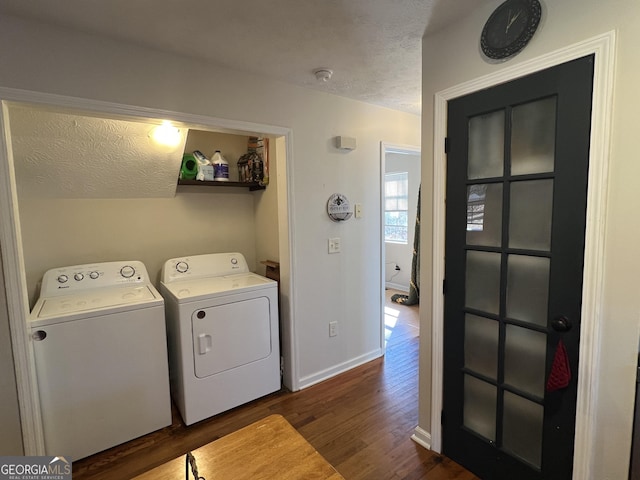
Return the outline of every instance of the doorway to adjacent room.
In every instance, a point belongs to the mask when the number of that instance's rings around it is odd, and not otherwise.
[[[383,284],[382,348],[386,349],[392,336],[405,335],[408,329],[418,336],[419,302],[419,241],[420,235],[419,218],[421,162],[420,147],[394,145],[382,143],[381,148],[381,261]],[[406,323],[407,318],[415,318],[414,327],[406,327],[413,322]]]

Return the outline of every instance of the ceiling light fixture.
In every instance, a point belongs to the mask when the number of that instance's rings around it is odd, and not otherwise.
[[[165,120],[162,124],[157,126],[152,129],[150,135],[156,143],[166,146],[170,147],[174,147],[179,145],[182,138],[179,129],[171,124],[171,122]]]
[[[314,70],[314,72],[313,72],[315,76],[318,81],[327,82],[332,77],[333,73],[333,71],[329,69],[325,68],[321,68]]]

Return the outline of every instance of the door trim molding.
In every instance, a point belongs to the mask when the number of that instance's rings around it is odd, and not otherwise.
[[[196,127],[211,128],[228,133],[261,132],[265,134],[284,137],[286,142],[286,187],[283,197],[278,199],[278,211],[287,211],[287,237],[281,236],[281,243],[288,242],[286,246],[281,245],[280,250],[288,252],[286,263],[281,258],[281,264],[290,266],[289,272],[283,270],[282,297],[287,302],[282,305],[281,315],[289,331],[286,347],[291,357],[286,359],[284,384],[293,391],[300,390],[297,344],[295,286],[295,271],[294,204],[290,200],[293,190],[293,170],[290,166],[293,156],[293,132],[290,128],[123,104],[5,87],[0,87],[0,240],[4,269],[12,346],[13,350],[25,455],[44,455],[44,442],[33,351],[28,333],[27,322],[29,310],[23,247],[19,218],[17,190],[10,132],[8,102],[21,102],[48,107],[65,108],[125,118],[164,118]]]
[[[6,103],[2,101],[0,112],[0,239],[3,260],[6,296],[19,407],[20,414],[24,455],[44,455],[44,443],[35,370],[35,361],[28,335],[26,319],[29,313],[27,288],[18,211],[17,194],[8,117],[8,109]]]
[[[593,419],[597,411],[598,374],[600,367],[600,348],[603,287],[601,280],[604,269],[604,249],[613,95],[616,31],[606,33],[507,68],[436,93],[434,97],[433,213],[432,338],[431,449],[441,453],[442,443],[441,413],[443,406],[443,327],[444,301],[441,286],[444,279],[445,227],[446,157],[443,147],[447,131],[447,105],[449,100],[522,77],[529,74],[589,55],[595,55],[594,70],[587,203],[581,321],[580,355],[574,448],[573,479],[591,478],[596,447],[596,434]]]

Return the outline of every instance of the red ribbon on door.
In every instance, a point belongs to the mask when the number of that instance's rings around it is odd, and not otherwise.
[[[552,392],[567,387],[571,379],[571,374],[568,355],[564,343],[560,340],[559,340],[554,357],[551,369],[546,386],[546,392]]]

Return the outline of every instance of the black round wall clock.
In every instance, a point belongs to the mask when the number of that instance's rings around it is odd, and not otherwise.
[[[538,0],[507,0],[496,8],[485,24],[481,36],[480,42],[483,53],[491,59],[505,59],[521,51],[532,38],[539,24],[541,13],[541,6]]]

